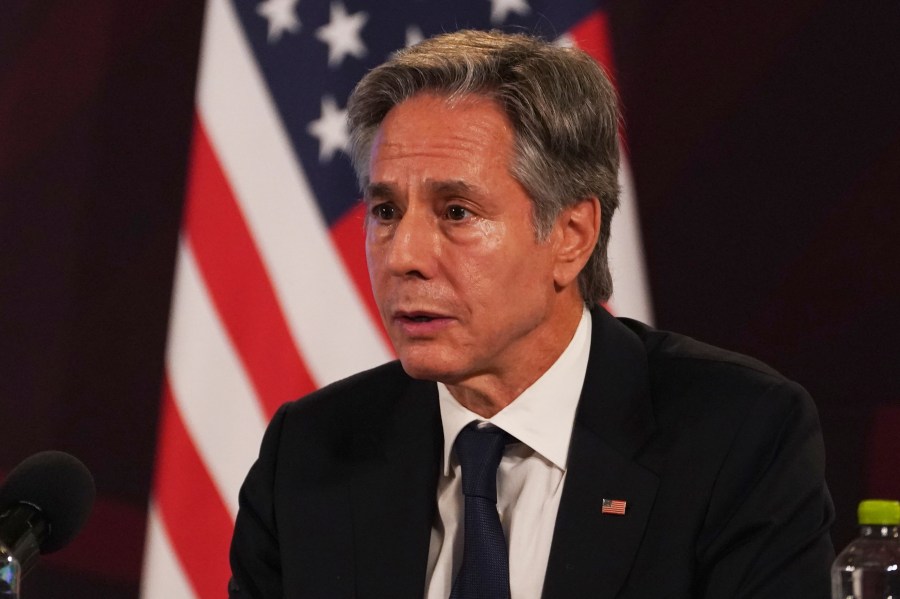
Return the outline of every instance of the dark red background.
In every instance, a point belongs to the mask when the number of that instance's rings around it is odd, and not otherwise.
[[[623,97],[657,325],[760,357],[807,387],[819,404],[828,452],[828,477],[839,512],[833,538],[840,547],[853,536],[855,503],[866,496],[900,497],[900,376],[895,346],[900,338],[900,271],[895,244],[900,214],[900,5],[890,2],[763,1],[740,3],[641,0],[615,2],[610,9],[619,85]],[[107,0],[78,3],[9,1],[0,4],[0,408],[0,469],[4,472],[35,451],[56,447],[80,456],[95,474],[101,496],[86,530],[69,548],[45,559],[24,583],[27,598],[137,597],[171,281],[185,174],[202,8],[200,2],[129,3]]]

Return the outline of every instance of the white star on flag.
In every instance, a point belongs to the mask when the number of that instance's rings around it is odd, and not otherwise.
[[[296,33],[299,29],[301,24],[295,13],[296,4],[300,0],[266,0],[258,5],[256,13],[268,20],[268,40],[270,44],[279,41],[284,32]]]
[[[491,0],[491,22],[496,25],[503,23],[508,17],[511,12],[523,16],[529,14],[531,10],[527,0]]]
[[[406,34],[405,47],[410,47],[419,43],[424,40],[424,36],[420,28],[416,25],[409,25],[406,30]]]
[[[339,66],[347,55],[351,55],[357,58],[362,58],[367,54],[367,50],[360,36],[362,28],[368,20],[368,14],[362,11],[349,15],[342,2],[332,2],[330,8],[330,20],[328,24],[318,28],[316,32],[316,38],[329,45],[329,56],[328,61],[329,67]]]
[[[347,122],[347,110],[338,108],[334,98],[330,96],[323,96],[321,102],[321,114],[320,118],[309,123],[307,130],[309,134],[315,136],[319,141],[319,163],[330,162],[337,150],[347,152],[349,137]]]

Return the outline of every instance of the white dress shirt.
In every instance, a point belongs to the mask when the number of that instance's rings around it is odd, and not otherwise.
[[[438,511],[432,529],[426,576],[425,599],[448,599],[454,578],[462,562],[464,518],[464,500],[461,489],[461,468],[451,449],[459,431],[473,421],[498,426],[520,442],[508,445],[498,470],[497,504],[502,526],[508,542],[511,599],[540,599],[559,505],[566,474],[567,458],[575,414],[586,371],[591,339],[591,317],[586,308],[572,340],[557,360],[540,378],[500,412],[486,420],[461,405],[443,384],[438,384],[440,409],[444,438],[442,472],[438,482],[437,495]]]

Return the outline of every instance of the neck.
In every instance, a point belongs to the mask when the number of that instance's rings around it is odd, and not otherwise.
[[[558,333],[549,337],[544,343],[536,344],[515,371],[503,373],[482,373],[455,383],[446,383],[448,389],[455,399],[466,408],[484,418],[491,418],[511,403],[543,375],[559,358],[571,342],[582,316],[583,305],[580,301],[572,310],[567,310],[554,327]]]

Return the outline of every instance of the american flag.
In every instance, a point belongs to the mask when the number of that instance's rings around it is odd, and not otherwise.
[[[601,5],[585,0],[471,0],[454,2],[333,0],[209,0],[206,8],[189,179],[172,306],[153,495],[151,501],[141,594],[144,599],[223,597],[230,573],[227,557],[240,484],[255,457],[266,424],[278,405],[340,378],[393,358],[393,352],[380,326],[365,274],[360,197],[347,156],[346,100],[355,82],[396,50],[436,33],[465,28],[521,30],[582,47],[612,70],[608,23]],[[626,163],[622,171],[622,208],[617,217],[610,249],[617,292],[611,306],[616,312],[650,320],[632,187]]]
[[[626,508],[626,501],[622,500],[602,499],[601,513],[605,514],[624,515]]]

